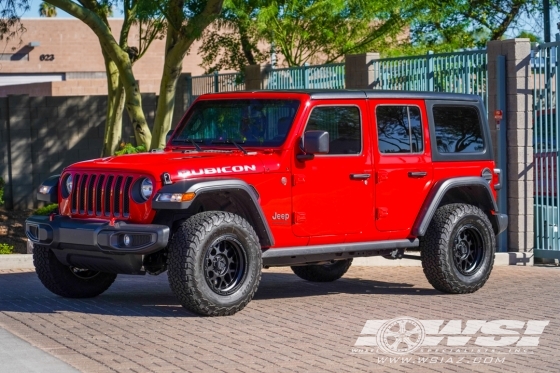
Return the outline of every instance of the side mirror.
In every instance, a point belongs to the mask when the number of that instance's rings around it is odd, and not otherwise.
[[[302,140],[301,148],[305,154],[301,154],[297,155],[297,159],[301,161],[313,159],[314,154],[329,154],[329,145],[330,139],[328,131],[312,130],[304,133],[304,135],[301,140]]]
[[[168,143],[171,137],[174,132],[174,130],[171,130],[167,132],[166,137],[166,144]]]

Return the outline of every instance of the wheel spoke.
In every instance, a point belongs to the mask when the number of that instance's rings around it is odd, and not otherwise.
[[[217,239],[208,249],[205,256],[206,276],[206,280],[211,289],[216,293],[221,295],[230,294],[242,283],[245,269],[245,265],[243,249],[240,243],[235,238],[226,236]]]

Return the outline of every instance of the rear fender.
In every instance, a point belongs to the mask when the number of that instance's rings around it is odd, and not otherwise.
[[[476,206],[486,213],[493,227],[495,234],[498,234],[500,229],[500,223],[497,216],[498,208],[490,187],[487,181],[480,177],[461,177],[440,181],[435,184],[426,199],[414,225],[412,230],[411,235],[415,237],[420,237],[425,235],[429,225],[436,211],[440,206],[451,203],[464,203]]]

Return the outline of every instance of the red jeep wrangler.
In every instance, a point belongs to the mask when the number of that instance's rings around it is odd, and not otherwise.
[[[170,286],[183,307],[204,315],[230,315],[242,309],[256,293],[263,267],[290,266],[296,275],[308,281],[335,281],[345,274],[354,258],[378,255],[396,259],[406,257],[405,248],[419,248],[425,275],[435,288],[446,293],[467,293],[476,291],[487,281],[494,263],[495,236],[507,228],[507,216],[497,212],[496,191],[500,186],[500,172],[494,165],[491,139],[481,98],[470,95],[376,91],[263,91],[203,95],[192,105],[171,136],[165,149],[148,153],[104,158],[73,164],[40,185],[38,200],[59,203],[59,215],[28,218],[25,231],[34,245],[34,262],[39,279],[50,291],[64,297],[94,297],[105,291],[119,274],[159,274],[167,270]]]

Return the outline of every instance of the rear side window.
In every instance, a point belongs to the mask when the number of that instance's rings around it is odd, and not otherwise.
[[[471,106],[442,106],[434,105],[433,110],[434,124],[438,153],[482,153],[485,149],[485,145],[482,133],[482,128],[479,114],[477,109]]]
[[[329,132],[330,143],[329,154],[360,154],[362,145],[360,112],[358,107],[352,106],[320,106],[314,108],[309,118],[306,131],[313,130],[320,130]]]
[[[415,106],[410,106],[378,106],[376,109],[376,115],[378,138],[378,146],[380,153],[384,154],[407,153],[423,153],[423,140],[421,116],[419,108]]]

